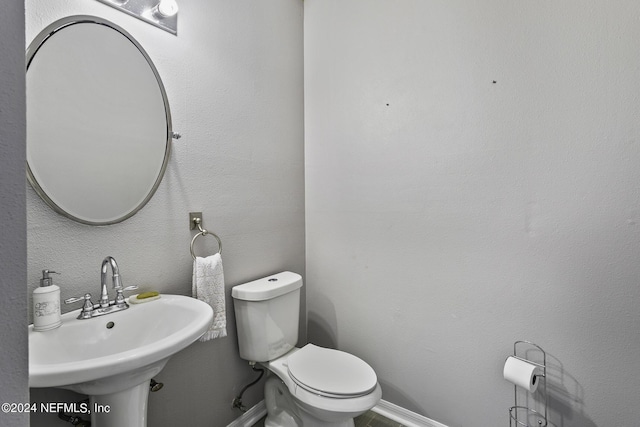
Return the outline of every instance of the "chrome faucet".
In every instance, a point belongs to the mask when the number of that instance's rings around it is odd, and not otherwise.
[[[101,295],[99,303],[100,307],[104,308],[109,307],[110,303],[107,288],[107,274],[108,266],[111,265],[113,286],[111,287],[117,291],[122,290],[122,284],[119,272],[119,269],[115,259],[111,256],[107,256],[102,262],[101,271]]]
[[[101,267],[101,280],[100,299],[98,303],[93,304],[91,300],[91,294],[87,293],[82,297],[77,297],[66,299],[64,304],[69,304],[80,301],[84,301],[82,309],[77,319],[87,319],[122,310],[129,308],[124,296],[124,291],[138,289],[135,285],[123,288],[118,266],[114,258],[108,255],[103,261]],[[114,300],[109,300],[107,285],[107,272],[109,265],[111,266],[113,287],[116,291],[116,296]]]

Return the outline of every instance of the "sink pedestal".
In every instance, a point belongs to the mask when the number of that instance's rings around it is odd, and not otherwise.
[[[150,380],[162,370],[168,361],[168,357],[142,368],[109,377],[83,383],[64,386],[59,388],[68,389],[79,393],[88,395],[90,400],[91,422],[92,427],[147,427],[147,411]]]
[[[101,427],[147,427],[147,408],[150,379],[141,384],[126,390],[114,393],[94,396],[90,396],[91,420],[92,426]]]

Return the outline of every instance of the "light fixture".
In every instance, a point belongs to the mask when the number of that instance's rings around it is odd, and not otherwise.
[[[177,36],[177,25],[178,5],[176,0],[97,0],[100,2],[115,8],[139,19],[173,34]]]

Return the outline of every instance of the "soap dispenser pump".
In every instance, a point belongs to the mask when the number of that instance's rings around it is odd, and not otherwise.
[[[49,274],[60,274],[53,271],[47,270],[42,270],[42,278],[40,281],[40,287],[36,288],[33,293],[33,309],[34,331],[45,331],[57,328],[61,325],[60,298],[60,287],[53,285],[53,281]]]

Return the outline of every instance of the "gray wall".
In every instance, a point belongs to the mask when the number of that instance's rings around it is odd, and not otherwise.
[[[25,203],[25,118],[24,65],[24,4],[18,0],[0,4],[0,90],[0,272],[0,289],[2,293],[0,300],[0,322],[2,326],[0,353],[0,403],[28,403],[27,383],[28,377],[26,326],[26,288],[22,285],[26,279],[26,226]],[[0,424],[9,427],[20,427],[28,424],[28,414],[0,412]]]
[[[515,340],[530,339],[549,351],[549,385],[553,425],[565,427],[637,427],[639,418],[640,314],[640,167],[640,49],[639,3],[635,1],[575,0],[561,2],[432,0],[305,0],[305,123],[308,340],[349,350],[372,363],[383,386],[383,398],[453,427],[507,425],[507,409],[513,402],[513,389],[502,377],[502,365]]]
[[[149,424],[153,426],[224,426],[241,414],[231,408],[231,400],[256,374],[239,358],[230,289],[233,285],[286,269],[304,274],[304,234],[302,2],[295,0],[260,2],[249,0],[220,1],[196,0],[180,2],[178,37],[174,36],[95,1],[71,0],[27,2],[26,43],[48,24],[67,15],[84,14],[101,16],[124,28],[139,41],[153,60],[165,84],[172,110],[174,130],[183,136],[173,144],[172,157],[162,184],[148,205],[128,221],[111,226],[93,227],[75,223],[51,211],[29,186],[27,192],[28,246],[28,300],[44,267],[63,273],[55,278],[62,290],[62,299],[99,290],[99,270],[102,259],[110,254],[118,261],[125,285],[135,284],[166,293],[190,294],[192,261],[188,248],[193,232],[188,229],[188,212],[203,211],[205,226],[220,235],[224,245],[223,261],[227,290],[228,337],[203,343],[197,342],[171,359],[157,379],[166,386],[149,398]],[[76,398],[54,390],[33,391],[33,401],[58,401]],[[260,385],[247,392],[244,403],[249,407],[263,398]],[[204,255],[218,249],[214,238],[203,238],[197,252]],[[54,416],[32,418],[32,425],[56,426]]]

